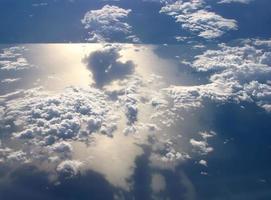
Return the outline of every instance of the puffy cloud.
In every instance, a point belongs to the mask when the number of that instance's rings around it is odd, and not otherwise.
[[[33,65],[30,65],[26,59],[22,57],[18,57],[14,60],[0,60],[0,68],[1,70],[5,70],[9,71],[10,70],[15,70],[13,71],[28,69],[33,67]]]
[[[142,86],[142,79],[136,76],[133,76],[127,83],[124,94],[119,97],[119,100],[121,104],[124,108],[124,111],[128,121],[128,125],[132,125],[133,124],[137,121],[138,115],[138,104],[140,101],[140,97],[141,97],[138,92],[140,86]]]
[[[120,51],[120,47],[115,45],[106,45],[105,47],[92,53],[84,59],[84,61],[87,65],[88,69],[91,71],[96,84],[96,86],[101,87],[111,82],[111,81],[121,79],[134,72],[135,64],[131,61],[121,62],[119,60],[121,56],[119,52]]]
[[[247,4],[251,2],[252,1],[254,0],[222,0],[217,3],[242,3]]]
[[[53,151],[61,153],[71,153],[72,151],[72,147],[70,143],[63,141],[56,143],[52,146]]]
[[[82,165],[83,164],[79,161],[73,160],[66,160],[62,162],[57,166],[57,168],[56,169],[58,173],[59,173],[61,177],[62,176],[66,178],[70,178],[79,174],[80,170],[80,168]]]
[[[12,133],[6,139],[18,140],[19,143],[21,139],[26,142],[21,144],[21,149],[27,149],[31,148],[31,155],[25,152],[32,159],[39,158],[50,154],[52,151],[59,154],[59,156],[65,158],[72,152],[72,147],[67,140],[87,140],[89,135],[96,131],[111,136],[116,129],[116,121],[118,118],[113,111],[114,109],[107,100],[107,96],[101,91],[94,89],[68,88],[63,93],[53,94],[48,93],[40,89],[33,89],[27,90],[16,95],[4,95],[4,109],[0,109],[3,116],[0,119],[0,124],[4,127],[11,127],[6,130]],[[15,159],[19,161],[22,159]]]
[[[216,134],[214,131],[206,132],[207,131],[203,132],[199,132],[199,134],[203,139],[208,140],[206,139],[211,138],[217,135]]]
[[[179,0],[173,3],[168,3],[163,7],[161,8],[160,13],[165,13],[175,18],[176,22],[181,23],[183,28],[195,33],[200,37],[207,39],[211,39],[219,37],[223,35],[226,31],[233,30],[237,29],[236,21],[232,19],[227,19],[215,13],[208,10],[205,6],[205,1],[202,0],[188,1]]]
[[[26,49],[25,47],[19,46],[16,46],[12,47],[3,49],[1,53],[0,54],[0,59],[16,58],[21,56],[21,52],[25,51]]]
[[[28,155],[24,152],[20,150],[18,151],[12,151],[8,154],[6,158],[7,162],[19,162],[24,163],[28,161],[27,156]]]
[[[195,59],[190,66],[199,72],[207,72],[210,74],[209,83],[195,86],[173,86],[166,89],[169,95],[173,100],[176,108],[196,108],[202,106],[202,102],[205,100],[210,100],[216,102],[223,102],[232,101],[236,102],[245,101],[254,102],[265,109],[270,110],[271,97],[270,93],[271,89],[270,81],[271,73],[270,61],[271,55],[269,49],[263,48],[254,44],[246,44],[239,46],[229,46],[221,43],[216,50],[208,50],[202,54],[195,57]]]
[[[153,166],[165,168],[170,168],[174,167],[181,162],[185,161],[191,158],[190,155],[180,149],[180,147],[176,142],[169,139],[168,139],[165,141],[160,141],[159,139],[157,140],[156,140],[154,145],[153,147],[153,151],[150,157],[151,163]],[[177,149],[178,147],[178,151]]]
[[[2,80],[1,79],[1,83],[8,84],[12,83],[17,82],[22,79],[20,78],[7,78]]]
[[[210,133],[206,132],[199,132],[199,134],[202,138],[202,140],[196,140],[192,138],[191,140],[190,138],[190,143],[193,147],[195,151],[201,155],[206,155],[211,152],[213,151],[213,147],[210,147],[207,140],[212,137],[216,135],[212,130]],[[207,165],[207,162],[201,161],[201,163],[199,164]]]
[[[124,134],[127,135],[138,133],[138,130],[136,126],[130,125],[132,126],[127,126],[123,131]]]
[[[207,163],[208,162],[204,160],[200,160],[199,163],[200,164],[206,167],[208,166]]]
[[[253,39],[246,41],[255,44],[253,45],[261,46],[265,46],[270,48],[271,46],[271,39],[264,40],[260,39]]]
[[[113,85],[105,88],[110,96],[116,96],[117,94],[117,98],[118,102],[122,109],[127,119],[127,125],[132,125],[137,121],[138,111],[138,104],[142,101],[143,95],[140,91],[144,85],[144,81],[142,77],[134,74],[135,75],[130,75],[125,78],[126,79],[116,81],[116,85]],[[127,131],[130,130],[134,130],[131,126]]]
[[[193,139],[190,140],[191,145],[195,148],[195,150],[199,152],[200,154],[205,155],[213,151],[213,148],[212,147],[208,147],[208,143],[205,141],[200,141]]]
[[[152,190],[154,193],[158,193],[164,191],[166,187],[166,181],[164,176],[160,174],[156,173],[152,175],[151,186]]]
[[[131,9],[126,10],[117,6],[105,5],[104,7],[98,10],[91,10],[86,13],[85,13],[84,17],[81,21],[85,28],[85,29],[90,30],[90,37],[88,41],[96,42],[107,41],[112,41],[112,39],[116,36],[125,36],[130,35],[132,31],[132,27],[126,22],[124,21],[128,16],[131,11]],[[131,38],[134,39],[138,39],[135,37]]]
[[[0,61],[1,70],[19,70],[26,69],[30,66],[29,65],[26,59],[24,58],[18,58],[14,61]]]
[[[34,66],[28,63],[27,59],[23,57],[22,53],[28,50],[24,47],[22,46],[18,46],[16,47],[4,48],[2,53],[0,53],[0,70],[7,71],[13,70],[13,71],[29,69],[29,68],[33,68]]]
[[[31,5],[34,7],[39,7],[44,6],[48,6],[48,3],[44,2],[40,2],[42,3],[35,3]]]

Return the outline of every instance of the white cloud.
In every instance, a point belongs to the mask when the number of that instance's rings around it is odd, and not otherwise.
[[[254,0],[220,0],[222,1],[217,2],[222,4],[225,3],[242,3],[247,4],[251,2],[252,1]]]
[[[208,166],[207,163],[207,161],[205,160],[200,160],[199,163],[200,164],[206,167]]]
[[[216,50],[208,50],[202,54],[195,57],[194,61],[191,65],[197,72],[210,72],[209,83],[195,86],[173,86],[166,89],[169,95],[173,100],[176,108],[183,108],[185,109],[201,107],[204,100],[210,100],[216,102],[223,102],[232,101],[236,102],[245,101],[254,102],[265,109],[270,111],[271,97],[271,87],[270,83],[271,71],[271,54],[269,50],[265,48],[261,48],[253,44],[245,44],[241,46],[228,46],[224,44],[220,44]]]
[[[28,161],[26,153],[20,150],[18,151],[12,151],[8,154],[6,158],[7,162],[12,162],[12,163],[16,162],[14,163],[18,162],[25,163]]]
[[[58,153],[71,153],[73,149],[72,150],[72,145],[70,143],[63,141],[56,143],[52,146],[53,151],[57,152]]]
[[[28,63],[27,59],[23,57],[22,53],[26,52],[27,50],[25,47],[21,46],[14,46],[16,47],[5,48],[1,54],[0,52],[0,70],[5,70],[7,71],[12,70],[16,71],[18,70],[22,70],[27,69],[35,67],[34,66]]]
[[[14,61],[0,61],[0,64],[1,70],[19,70],[28,69],[29,67],[29,65],[26,59],[24,58],[18,58]]]
[[[263,39],[252,39],[250,40],[249,38],[247,42],[249,43],[253,43],[254,45],[261,46],[269,47],[270,49],[271,45],[271,39],[261,40]]]
[[[124,110],[125,115],[127,119],[127,123],[129,126],[134,124],[137,120],[138,114],[138,103],[140,103],[140,99],[141,95],[140,95],[138,90],[142,85],[142,78],[136,75],[134,75],[129,78],[130,79],[125,79],[119,83],[121,85],[125,87],[119,90],[121,91],[118,91],[119,95],[118,99],[120,104]]]
[[[119,119],[114,112],[114,109],[107,100],[107,96],[101,91],[93,89],[71,88],[65,89],[65,92],[58,94],[51,94],[46,92],[41,89],[30,89],[15,95],[8,95],[2,96],[4,104],[0,114],[6,117],[0,117],[0,125],[12,127],[17,131],[10,135],[10,139],[27,141],[27,143],[22,143],[21,150],[33,159],[49,154],[53,151],[59,154],[59,156],[64,158],[72,152],[72,147],[68,142],[71,138],[73,141],[80,140],[87,140],[89,135],[96,131],[111,136],[117,128],[115,121]],[[32,152],[30,156],[25,149],[31,148]],[[15,156],[11,153],[12,157],[6,158],[15,160]],[[6,131],[12,131],[9,127]],[[18,162],[23,159],[17,159]]]
[[[166,181],[164,176],[160,174],[156,173],[152,175],[151,184],[151,188],[154,193],[158,193],[164,191],[166,188]]]
[[[183,151],[179,145],[174,141],[168,139],[164,142],[165,139],[160,140],[162,139],[155,138],[157,139],[153,145],[152,149],[153,151],[150,157],[151,163],[151,165],[158,167],[165,168],[173,168],[178,164],[191,158],[190,155]]]
[[[205,5],[205,1],[202,0],[188,1],[179,0],[173,3],[168,3],[163,7],[161,8],[160,13],[165,13],[175,18],[176,22],[181,23],[182,27],[185,29],[197,34],[200,37],[207,39],[211,39],[219,37],[223,35],[226,31],[233,30],[237,30],[237,22],[232,19],[227,19],[215,13],[208,10]]]
[[[7,78],[2,80],[1,79],[1,83],[8,84],[20,81],[22,79],[20,78]]]
[[[67,177],[65,178],[70,178],[79,174],[80,170],[80,168],[82,165],[83,164],[79,161],[73,160],[66,160],[62,162],[57,166],[56,171],[62,176]]]
[[[48,3],[46,2],[42,2],[40,3],[33,3],[32,6],[35,7],[48,6]]]
[[[98,10],[91,10],[86,13],[85,13],[84,17],[81,21],[85,28],[85,29],[90,30],[90,38],[88,38],[88,41],[95,42],[110,41],[114,38],[111,38],[117,35],[120,36],[131,36],[132,31],[132,27],[126,22],[125,21],[131,11],[131,9],[124,9],[117,6],[112,5],[105,5],[104,7]],[[134,40],[137,37],[133,37]]]
[[[25,51],[26,49],[25,47],[19,46],[13,46],[15,47],[6,48],[2,50],[2,53],[0,53],[0,59],[7,59],[16,58],[21,56],[21,52]]]
[[[206,132],[199,132],[199,134],[203,139],[208,140],[206,139],[211,138],[215,136],[217,134],[213,131],[208,132],[204,131]]]
[[[194,139],[190,139],[190,143],[195,149],[199,154],[204,155],[205,155],[213,151],[213,148],[208,146],[208,143],[205,141],[199,141]]]

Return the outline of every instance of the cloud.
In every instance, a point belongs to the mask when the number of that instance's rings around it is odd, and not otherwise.
[[[222,4],[225,3],[242,3],[247,4],[251,2],[252,1],[254,0],[220,0],[222,1],[217,2]]]
[[[270,83],[271,71],[271,56],[270,49],[266,48],[263,48],[252,43],[238,46],[230,46],[223,44],[218,45],[218,49],[212,50],[208,50],[202,54],[195,57],[195,59],[190,66],[198,72],[207,72],[210,74],[209,79],[209,83],[195,86],[172,86],[166,89],[169,95],[173,100],[176,108],[180,108],[187,109],[201,107],[204,100],[210,100],[219,103],[231,101],[236,103],[243,101],[253,102],[265,109],[269,111],[271,102],[271,87]]]
[[[52,146],[52,150],[55,152],[60,153],[64,153],[68,154],[72,152],[73,148],[72,150],[72,145],[69,143],[65,141],[61,141],[61,142],[56,143]]]
[[[91,10],[86,13],[85,13],[84,17],[81,21],[82,25],[83,24],[85,29],[90,30],[90,38],[87,40],[93,42],[114,41],[114,37],[120,37],[129,36],[131,37],[132,29],[132,28],[125,20],[128,16],[131,11],[131,9],[126,10],[117,6],[105,5],[104,7],[98,10]],[[133,39],[137,40],[136,36],[131,38]]]
[[[12,151],[8,154],[6,158],[7,162],[15,163],[20,162],[20,163],[24,163],[28,162],[27,156],[26,153],[20,150],[18,151]]]
[[[191,140],[190,138],[190,144],[193,146],[194,150],[195,151],[201,155],[206,155],[213,151],[214,150],[213,147],[210,147],[207,140],[212,137],[216,135],[212,130],[210,133],[206,132],[199,132],[199,134],[202,138],[202,140],[196,140],[192,138]],[[201,161],[200,160],[200,164],[207,165],[207,162]]]
[[[39,88],[26,90],[22,92],[14,94],[2,96],[3,100],[3,108],[0,115],[5,116],[0,118],[0,129],[12,133],[7,136],[6,140],[11,140],[20,142],[21,146],[21,152],[14,154],[12,149],[11,153],[4,156],[5,160],[16,160],[20,163],[22,155],[28,156],[32,159],[44,159],[44,155],[49,160],[49,155],[53,152],[58,154],[62,158],[69,156],[72,151],[72,145],[67,141],[74,140],[86,141],[89,135],[95,132],[112,136],[113,132],[117,129],[116,123],[118,116],[113,111],[114,109],[107,100],[107,96],[101,91],[94,89],[85,89],[72,87],[66,89],[63,93],[53,94],[47,92]],[[31,154],[27,149],[31,148]],[[27,141],[25,143],[20,141]]]
[[[3,49],[3,52],[0,53],[0,71],[15,71],[29,69],[34,67],[33,65],[29,64],[26,58],[24,58],[22,54],[28,50],[24,47],[22,46],[18,46],[16,47],[12,47]]]
[[[46,2],[42,2],[40,3],[35,3],[31,5],[34,7],[39,7],[44,6],[48,6],[48,3]]]
[[[119,60],[121,56],[119,52],[120,48],[118,46],[112,45],[108,45],[110,46],[105,46],[103,49],[93,52],[88,56],[84,59],[84,61],[87,65],[88,69],[92,72],[93,78],[95,82],[97,87],[102,87],[107,84],[113,81],[114,80],[122,79],[126,77],[128,75],[134,72],[135,64],[131,61],[122,62]]]
[[[207,163],[208,162],[204,160],[200,160],[199,163],[200,164],[206,167],[208,166]]]
[[[212,147],[208,147],[208,143],[205,141],[200,141],[193,139],[190,140],[191,145],[195,148],[195,150],[199,152],[200,154],[205,155],[213,151],[213,148]]]
[[[226,31],[233,30],[237,30],[237,22],[232,19],[227,19],[213,12],[209,11],[205,5],[205,1],[201,0],[189,1],[185,1],[179,0],[173,3],[166,3],[166,5],[161,8],[160,13],[164,13],[171,16],[175,18],[176,22],[181,23],[182,27],[183,28],[197,34],[200,37],[207,39],[213,39],[222,36]]]
[[[191,159],[190,155],[183,151],[180,146],[177,142],[170,139],[166,139],[152,138],[155,139],[155,143],[153,145],[153,150],[150,157],[151,165],[158,167],[165,168],[173,168],[178,164],[189,159]]]
[[[80,170],[80,168],[82,165],[83,164],[79,161],[73,160],[66,160],[62,162],[57,166],[56,170],[59,174],[59,175],[64,177],[66,178],[70,178],[79,174]]]
[[[124,108],[124,112],[127,119],[127,124],[129,125],[133,125],[138,119],[138,105],[140,102],[140,98],[141,96],[138,91],[141,86],[143,81],[141,77],[135,75],[131,77],[129,78],[131,79],[124,80],[121,84],[125,85],[125,89],[123,95],[120,95],[119,98],[120,103]],[[126,129],[129,130],[135,130],[135,129],[131,127],[130,129]]]
[[[163,192],[166,188],[166,181],[164,176],[160,174],[156,173],[152,175],[151,184],[151,188],[154,193],[158,193]]]
[[[0,54],[0,59],[5,59],[16,58],[21,56],[21,52],[25,51],[26,49],[25,47],[19,46],[16,46],[12,47],[3,49],[1,53]]]
[[[251,43],[257,46],[260,46],[269,47],[270,49],[271,45],[271,39],[265,39],[267,40],[259,39],[249,39],[245,41],[249,42],[247,43]]]
[[[0,81],[2,82],[0,83],[9,84],[20,81],[22,79],[20,78],[7,78]]]

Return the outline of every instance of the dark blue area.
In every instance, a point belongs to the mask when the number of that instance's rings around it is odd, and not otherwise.
[[[83,175],[79,175],[73,178],[67,179],[60,179],[61,183],[56,185],[49,180],[49,174],[45,172],[39,170],[33,166],[25,166],[19,168],[12,172],[7,173],[8,181],[0,182],[0,199],[7,200],[16,200],[20,199],[33,200],[85,200],[94,199],[100,200],[113,199],[113,192],[118,191],[113,187],[106,181],[102,175],[89,171]]]
[[[211,130],[215,130],[219,139],[209,142],[215,149],[213,153],[206,157],[208,161],[208,168],[194,164],[192,168],[190,163],[186,163],[185,170],[195,186],[199,199],[204,199],[208,200],[217,199],[255,200],[267,200],[271,199],[271,159],[270,155],[271,151],[271,115],[253,104],[245,103],[245,109],[236,104],[227,104],[213,108],[213,106],[207,107],[203,118],[206,118],[205,123],[210,125]],[[199,174],[200,171],[207,171],[209,175],[205,176]],[[225,145],[223,141],[228,140]]]
[[[236,19],[238,26],[238,30],[228,32],[221,40],[225,42],[233,39],[246,38],[270,38],[271,34],[271,0],[256,0],[252,1],[248,4],[239,3],[221,4],[217,4],[214,0],[209,0],[208,3],[210,3],[212,7],[211,11],[212,10],[224,17],[230,19]]]
[[[84,28],[80,21],[88,10],[93,10],[102,8],[106,4],[118,6],[127,9],[133,9],[128,17],[127,21],[133,28],[133,33],[139,37],[143,43],[152,43],[157,44],[168,43],[172,44],[177,43],[174,37],[179,35],[184,36],[189,36],[194,35],[188,31],[181,29],[181,24],[175,22],[174,18],[165,14],[160,14],[159,11],[162,5],[156,2],[144,2],[141,0],[104,1],[94,0],[77,0],[73,2],[63,0],[51,1],[42,1],[28,0],[24,1],[12,0],[0,0],[0,43],[44,43],[53,42],[57,43],[70,42],[85,42],[88,34]],[[237,20],[239,27],[237,31],[230,31],[217,40],[226,42],[234,39],[241,38],[256,37],[269,38],[271,34],[271,2],[268,0],[256,0],[248,4],[233,3],[229,4],[219,4],[215,1],[207,2],[212,5],[212,10],[225,17]],[[112,36],[112,42],[128,42],[124,37]],[[32,6],[33,3],[39,3],[41,2],[48,2],[48,6]],[[193,40],[200,41],[205,41],[197,37]]]

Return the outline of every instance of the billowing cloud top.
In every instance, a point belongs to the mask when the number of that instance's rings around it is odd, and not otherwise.
[[[210,11],[205,5],[204,0],[186,1],[179,0],[173,3],[168,3],[163,7],[161,8],[160,12],[165,13],[175,18],[176,22],[180,23],[183,28],[195,33],[200,37],[207,39],[211,39],[219,37],[223,35],[226,31],[231,30],[237,30],[237,22],[232,19],[227,19],[215,13]]]
[[[129,14],[129,13],[133,10],[129,9],[126,10],[117,6],[105,5],[105,6],[98,10],[91,10],[86,13],[85,13],[84,17],[81,21],[85,28],[90,30],[90,38],[88,38],[88,41],[109,41],[113,39],[111,38],[122,36],[126,36],[132,33],[132,27],[126,22],[125,21]]]
[[[120,48],[116,45],[108,45],[101,49],[91,53],[91,54],[84,59],[84,61],[87,65],[88,67],[91,71],[96,84],[96,86],[101,87],[106,84],[112,82],[110,81],[121,79],[130,74],[134,71],[134,67],[135,67],[132,61],[123,62],[119,61],[120,57],[121,57],[119,52]]]
[[[271,71],[271,57],[270,48],[262,47],[257,45],[257,40],[241,46],[228,46],[224,44],[220,44],[216,50],[208,50],[204,53],[195,57],[196,59],[189,65],[199,72],[206,72],[210,73],[209,83],[195,86],[189,86],[173,87],[168,90],[170,94],[173,98],[177,107],[182,108],[200,107],[205,99],[209,99],[218,102],[236,101],[238,102],[242,101],[255,102],[269,112],[271,107],[270,103],[271,97],[271,87],[270,83]]]
[[[222,0],[217,3],[243,3],[247,4],[251,2],[252,1],[254,0]]]

